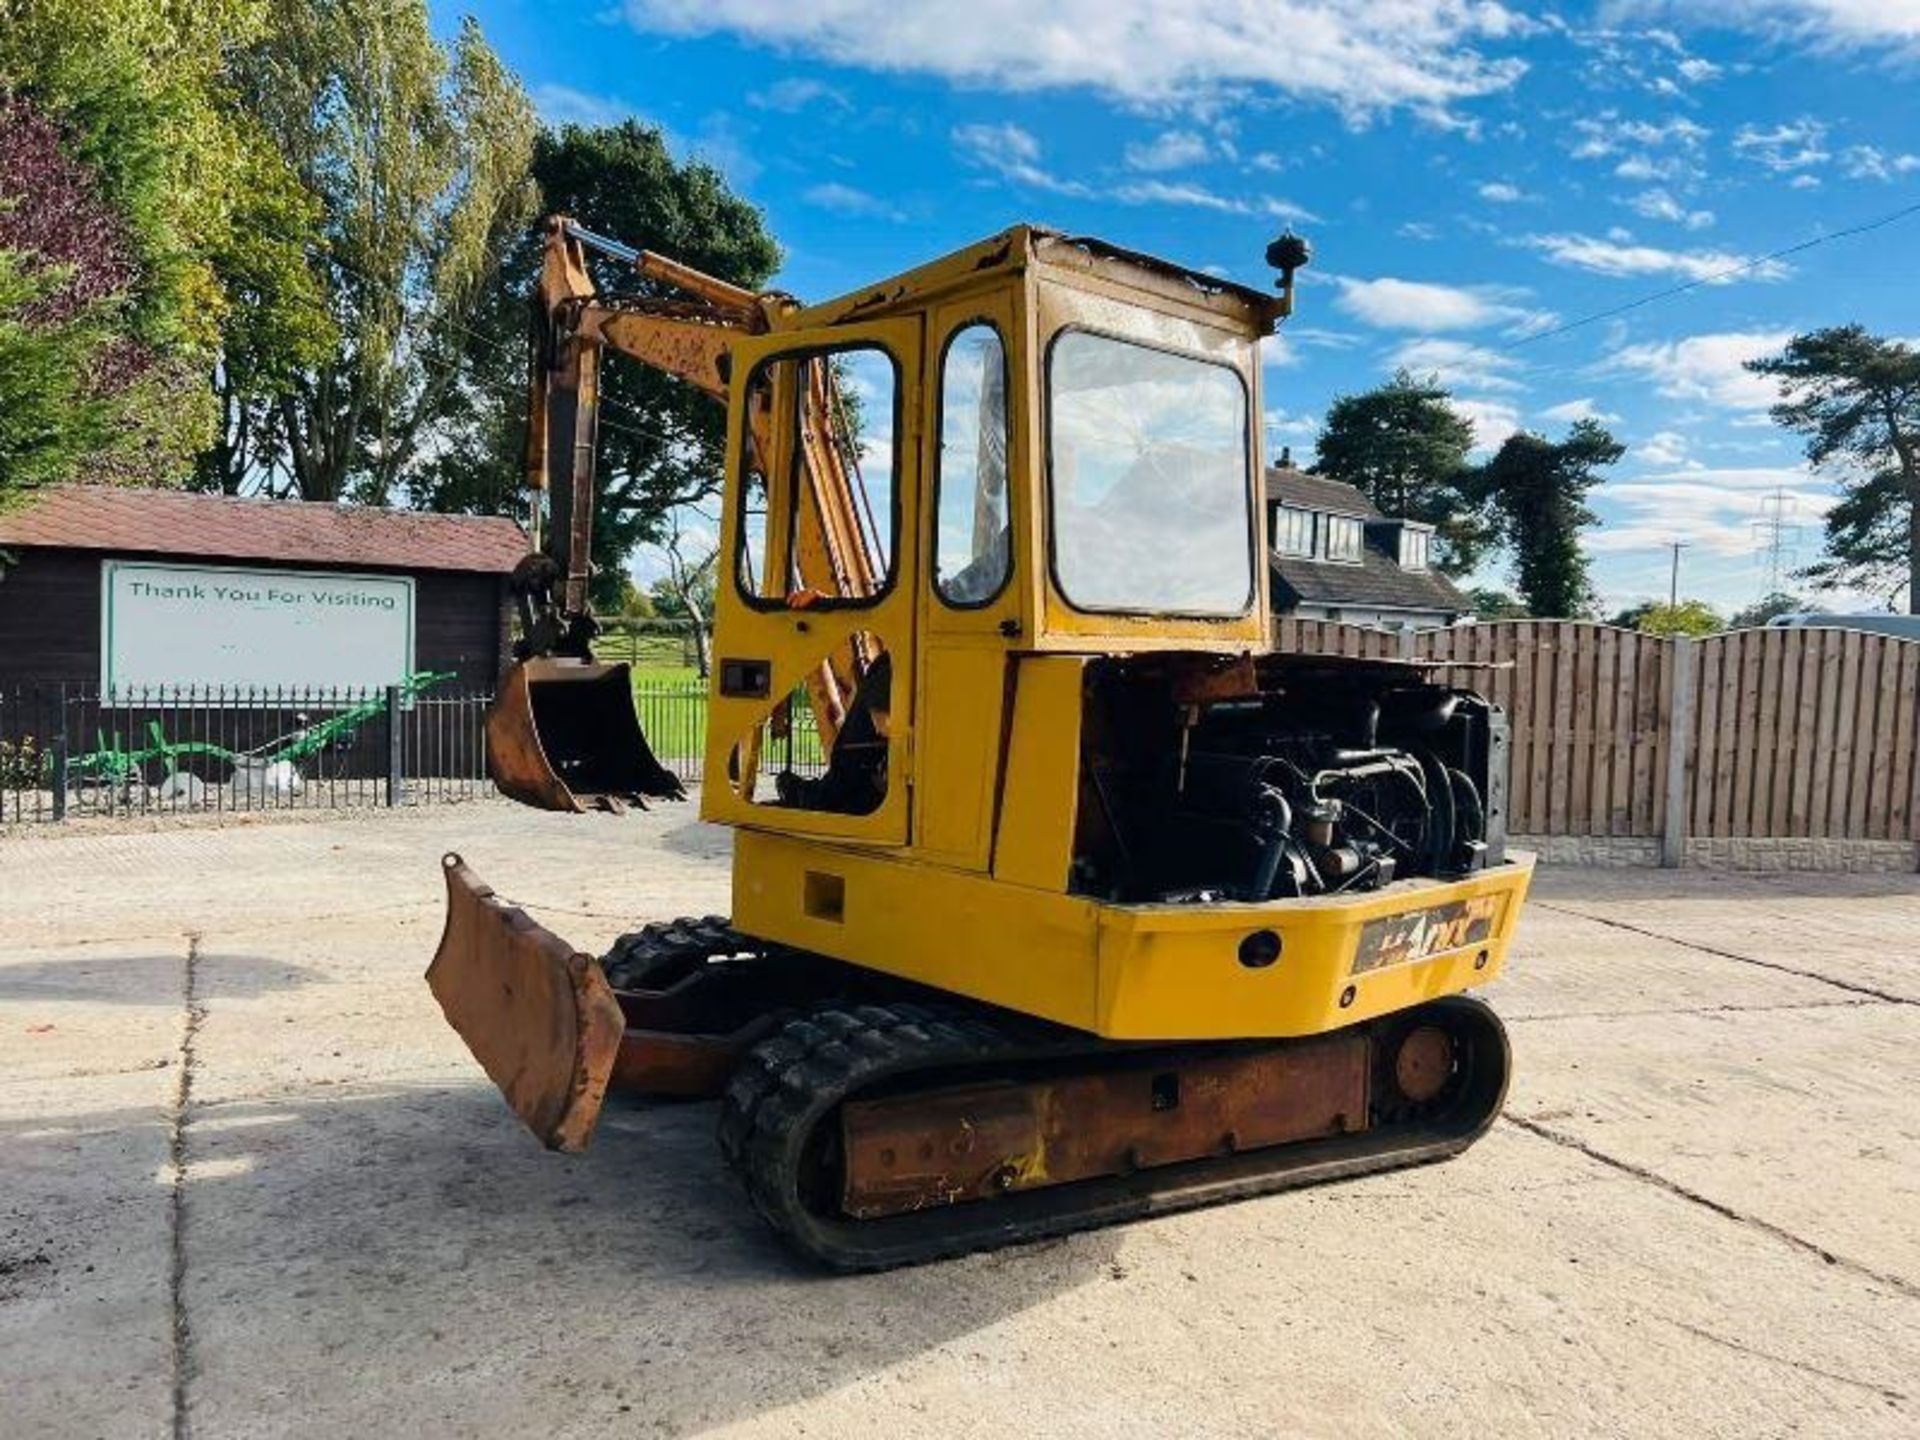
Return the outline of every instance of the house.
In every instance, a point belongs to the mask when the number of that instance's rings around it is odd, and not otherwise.
[[[505,580],[527,549],[524,533],[510,520],[116,487],[61,486],[34,492],[0,514],[0,692],[35,683],[98,688],[103,697],[194,687],[352,690],[397,684],[416,670],[448,672],[463,689],[491,689],[508,661],[510,610]]]
[[[1393,631],[1449,626],[1471,612],[1471,605],[1446,577],[1432,567],[1433,526],[1385,516],[1354,486],[1296,469],[1284,452],[1281,463],[1268,469],[1265,488],[1269,524],[1272,607],[1276,616],[1339,621]]]

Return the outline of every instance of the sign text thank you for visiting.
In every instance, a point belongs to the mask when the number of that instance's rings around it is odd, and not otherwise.
[[[102,564],[102,689],[124,700],[134,691],[191,686],[199,687],[367,690],[398,683],[414,669],[414,581],[407,577],[108,561]]]

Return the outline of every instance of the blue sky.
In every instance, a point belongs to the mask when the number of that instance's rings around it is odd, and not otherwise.
[[[1477,0],[987,0],[630,0],[607,7],[484,0],[435,10],[444,29],[471,10],[550,121],[606,122],[631,113],[666,128],[680,153],[707,157],[765,211],[787,254],[782,288],[821,299],[1026,219],[1086,232],[1265,286],[1264,243],[1289,220],[1316,245],[1299,315],[1268,354],[1269,446],[1305,453],[1330,398],[1373,385],[1403,364],[1449,383],[1488,446],[1518,426],[1558,436],[1577,415],[1599,415],[1631,448],[1595,504],[1604,522],[1588,536],[1598,588],[1609,607],[1666,593],[1669,540],[1685,540],[1681,590],[1732,609],[1766,591],[1769,566],[1757,522],[1780,515],[1787,564],[1814,560],[1831,487],[1764,418],[1768,389],[1739,366],[1796,330],[1857,320],[1882,333],[1920,337],[1920,214],[1556,335],[1553,328],[1920,202],[1920,0],[1617,0],[1544,6]],[[1883,605],[1886,597],[1841,596],[1826,602]]]

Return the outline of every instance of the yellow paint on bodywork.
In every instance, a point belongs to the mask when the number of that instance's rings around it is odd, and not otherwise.
[[[1047,890],[1066,889],[1077,816],[1085,656],[1026,656],[1015,667],[1013,716],[993,864],[995,878],[1011,884]]]
[[[1407,880],[1366,895],[1203,906],[1119,906],[916,863],[905,856],[745,831],[736,840],[733,919],[746,932],[839,957],[873,969],[1117,1039],[1222,1039],[1313,1035],[1488,983],[1500,973],[1532,872],[1532,856],[1516,855],[1506,864],[1457,882]],[[1499,897],[1501,912],[1485,942],[1402,965],[1352,975],[1360,928],[1367,922],[1477,896]],[[1280,960],[1256,970],[1239,963],[1239,946],[1245,935],[1267,928],[1283,940]],[[840,882],[838,918],[808,914],[808,874],[833,876]]]

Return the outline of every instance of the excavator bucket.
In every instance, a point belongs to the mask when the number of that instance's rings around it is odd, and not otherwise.
[[[575,1153],[587,1146],[613,1071],[625,1026],[620,1006],[597,962],[573,948],[485,886],[455,853],[442,859],[449,901],[445,931],[426,978],[446,1017],[519,1117],[548,1148]]]
[[[488,765],[498,789],[519,802],[546,810],[580,812],[593,808],[619,810],[626,802],[644,806],[644,797],[680,799],[686,794],[679,780],[658,762],[642,731],[634,705],[628,665],[540,657],[515,664],[501,686],[487,719]]]

